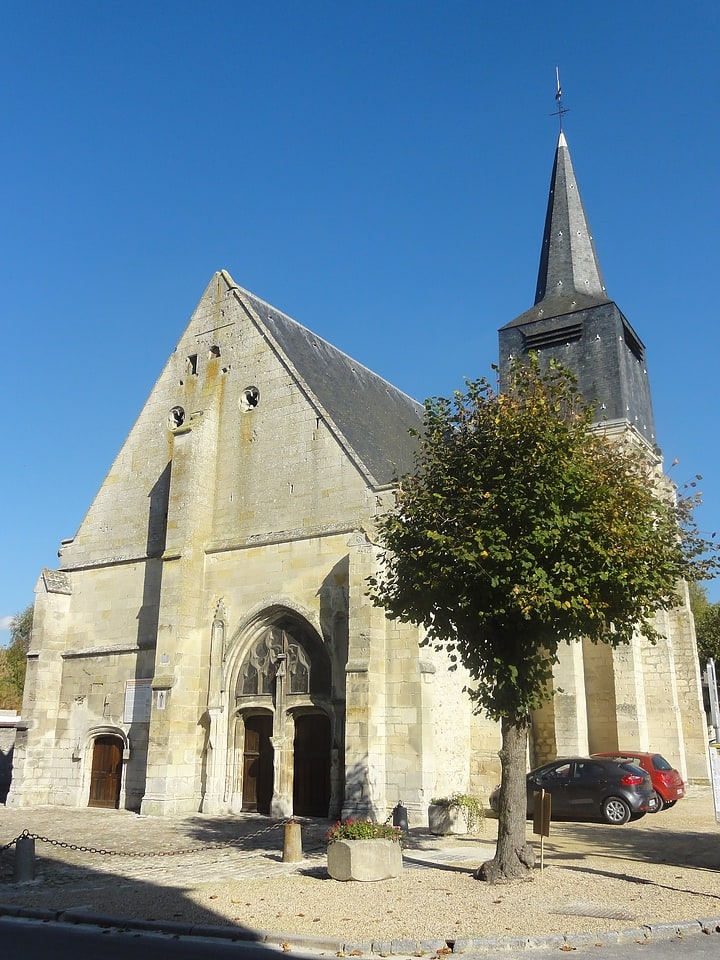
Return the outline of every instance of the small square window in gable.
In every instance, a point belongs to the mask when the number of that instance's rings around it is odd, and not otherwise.
[[[208,362],[211,363],[215,360],[219,360],[222,355],[222,351],[219,345],[213,344],[208,349]],[[227,374],[230,369],[230,364],[226,361],[220,368],[220,372],[223,374]]]

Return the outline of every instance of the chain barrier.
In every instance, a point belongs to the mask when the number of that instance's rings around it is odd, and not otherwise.
[[[299,822],[294,818],[289,818],[242,837],[232,838],[225,841],[205,844],[195,847],[169,851],[119,851],[76,844],[31,833],[27,829],[8,843],[0,847],[0,854],[16,844],[18,840],[25,838],[32,839],[68,850],[93,854],[120,857],[135,858],[170,857],[221,849],[225,847],[238,846],[279,829],[290,823]]]

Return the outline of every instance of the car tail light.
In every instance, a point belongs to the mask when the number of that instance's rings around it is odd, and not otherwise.
[[[646,779],[638,775],[632,774],[626,774],[621,780],[621,785],[626,786],[636,786],[642,784],[644,781]]]

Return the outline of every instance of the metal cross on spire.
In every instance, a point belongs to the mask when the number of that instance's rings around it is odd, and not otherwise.
[[[563,115],[569,112],[569,108],[564,107],[562,101],[562,90],[559,78],[559,68],[556,66],[556,91],[555,98],[558,109],[550,116],[558,116],[560,128],[560,132],[562,132],[563,120],[562,121]]]

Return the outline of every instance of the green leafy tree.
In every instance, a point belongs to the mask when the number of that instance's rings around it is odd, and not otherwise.
[[[706,590],[702,584],[690,584],[690,598],[692,611],[694,616],[698,651],[701,666],[703,670],[708,660],[713,659],[720,665],[720,603],[709,603]]]
[[[0,708],[20,710],[22,702],[26,665],[26,658],[29,647],[32,632],[33,616],[33,606],[29,605],[26,609],[12,618],[10,625],[11,641],[7,648],[1,651],[0,664]]]
[[[610,440],[592,426],[593,412],[580,396],[572,374],[552,364],[543,374],[536,356],[513,364],[504,392],[498,392],[486,379],[466,382],[466,393],[426,401],[415,472],[398,481],[395,508],[378,520],[378,536],[384,562],[381,574],[369,581],[369,597],[392,618],[425,626],[425,643],[446,651],[453,665],[463,664],[473,683],[466,688],[477,709],[500,721],[502,735],[498,841],[495,856],[478,871],[478,877],[493,882],[528,876],[535,855],[525,840],[525,761],[530,713],[552,695],[550,681],[560,645],[584,637],[614,646],[629,642],[637,632],[652,642],[658,637],[652,617],[678,604],[677,581],[694,581],[708,575],[716,560],[703,555],[707,547],[691,521],[696,497],[675,499],[648,447],[629,438]]]

